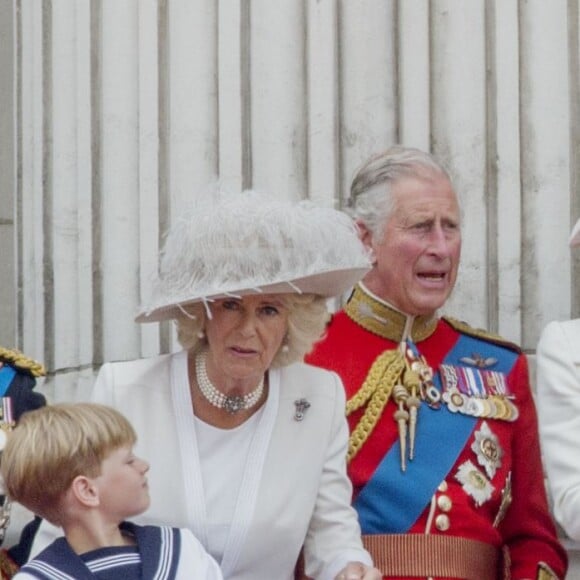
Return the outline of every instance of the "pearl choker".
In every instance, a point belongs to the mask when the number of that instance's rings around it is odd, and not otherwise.
[[[209,379],[206,368],[206,359],[207,351],[205,350],[198,353],[195,360],[196,377],[199,388],[202,394],[209,403],[218,408],[224,409],[229,413],[234,414],[242,410],[246,410],[251,408],[257,404],[261,397],[264,389],[264,376],[260,381],[257,387],[251,392],[243,396],[237,395],[226,395],[218,390]]]

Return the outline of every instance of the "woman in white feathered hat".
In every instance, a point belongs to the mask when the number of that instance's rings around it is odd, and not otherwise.
[[[96,382],[94,400],[119,408],[137,428],[139,452],[150,460],[151,507],[143,520],[190,528],[219,563],[227,580],[292,580],[302,547],[306,576],[319,579],[381,579],[362,545],[356,514],[350,505],[351,487],[345,471],[348,430],[345,418],[345,395],[338,375],[299,362],[323,332],[327,318],[326,298],[343,294],[369,270],[369,260],[350,219],[341,212],[307,203],[289,203],[251,192],[234,195],[218,195],[200,202],[191,216],[176,223],[167,237],[152,295],[136,319],[141,322],[175,319],[182,352],[143,360],[103,365]]]

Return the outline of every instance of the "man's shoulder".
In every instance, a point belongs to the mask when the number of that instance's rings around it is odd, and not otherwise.
[[[14,368],[18,372],[22,372],[36,378],[39,377],[44,376],[46,373],[44,366],[39,362],[25,355],[17,349],[10,349],[0,346],[0,365],[8,365]]]
[[[37,377],[45,376],[46,372],[42,364],[15,349],[9,349],[0,346],[0,397],[9,397],[11,401],[13,419],[17,421],[23,412],[39,408],[46,404],[45,396],[35,390]]]
[[[461,320],[448,316],[443,316],[442,320],[450,326],[456,331],[467,336],[500,346],[520,354],[523,352],[517,344],[506,339],[499,335],[480,328],[476,328]]]

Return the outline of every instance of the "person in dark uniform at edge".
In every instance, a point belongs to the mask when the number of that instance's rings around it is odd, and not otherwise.
[[[6,441],[7,434],[15,425],[24,412],[36,409],[46,405],[45,397],[40,393],[34,390],[37,378],[45,375],[45,370],[42,364],[26,356],[17,350],[0,346],[0,457]],[[40,523],[40,518],[35,518],[23,529],[18,545],[0,548],[0,580],[11,578],[22,564],[26,561],[32,538],[36,529]],[[0,545],[3,541],[10,522],[10,503],[7,499],[4,491],[2,482],[0,482]]]
[[[387,578],[462,578],[474,580],[519,579],[564,579],[568,558],[558,538],[547,504],[538,439],[536,410],[531,395],[526,358],[516,345],[451,318],[438,315],[455,286],[461,250],[460,202],[447,171],[433,156],[419,150],[397,146],[370,158],[357,173],[351,187],[350,205],[362,239],[372,254],[373,268],[355,288],[344,309],[334,315],[325,335],[306,361],[337,372],[345,384],[350,432],[349,473],[366,546],[376,565]]]

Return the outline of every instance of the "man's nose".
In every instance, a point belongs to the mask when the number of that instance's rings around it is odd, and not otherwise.
[[[433,254],[444,257],[450,254],[450,245],[451,241],[449,233],[444,228],[441,224],[436,224],[431,231],[430,240],[430,250]]]

